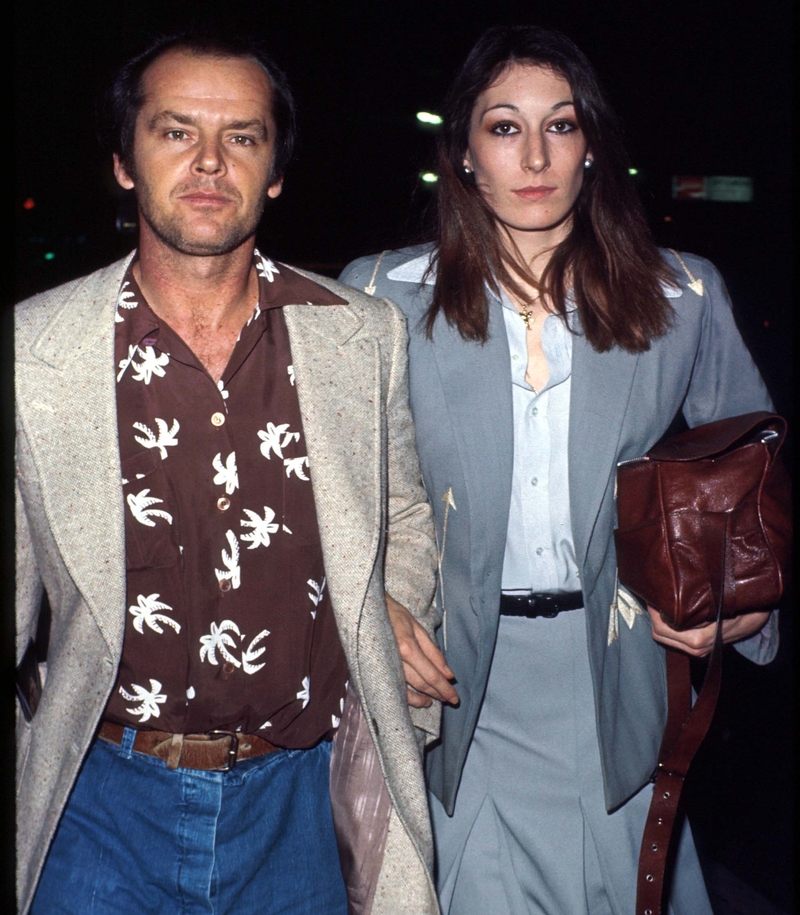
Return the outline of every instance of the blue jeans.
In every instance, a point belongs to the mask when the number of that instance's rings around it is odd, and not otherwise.
[[[32,915],[201,915],[265,913],[287,915],[346,915],[347,905],[332,822],[329,792],[330,743],[325,742],[310,750],[283,750],[240,763],[228,773],[184,769],[168,770],[163,761],[130,750],[135,732],[127,728],[121,747],[98,739],[88,754],[54,838],[32,908]]]

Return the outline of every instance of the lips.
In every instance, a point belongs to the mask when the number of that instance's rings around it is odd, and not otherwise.
[[[193,191],[188,193],[180,195],[179,199],[194,204],[204,206],[222,206],[231,202],[230,198],[215,192]]]
[[[522,199],[534,201],[543,199],[556,191],[556,187],[546,186],[528,186],[526,187],[512,190],[513,193]]]

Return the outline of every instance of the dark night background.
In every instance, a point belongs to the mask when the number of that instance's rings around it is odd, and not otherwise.
[[[417,177],[433,164],[433,133],[417,125],[415,111],[435,111],[450,77],[484,27],[504,23],[534,23],[563,29],[588,53],[624,123],[643,199],[658,243],[710,257],[722,271],[733,298],[737,320],[781,412],[791,413],[792,318],[790,189],[791,5],[788,0],[743,5],[732,2],[604,2],[600,0],[437,2],[227,3],[108,0],[56,5],[17,1],[16,8],[15,132],[15,300],[101,267],[131,250],[136,236],[119,232],[115,225],[126,204],[94,137],[93,102],[112,70],[156,34],[210,14],[265,35],[294,88],[300,115],[301,142],[280,198],[269,207],[258,236],[261,248],[272,257],[335,276],[351,258],[418,239],[429,191]],[[696,762],[686,797],[718,913],[792,912],[792,808],[791,599],[787,597],[781,623],[783,643],[776,663],[759,669],[726,651],[723,694],[712,731]],[[755,197],[751,203],[670,200],[672,175],[750,176]]]

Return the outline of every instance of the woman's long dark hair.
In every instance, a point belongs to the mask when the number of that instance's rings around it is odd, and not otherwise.
[[[437,271],[433,299],[425,324],[430,337],[439,311],[467,340],[487,341],[489,315],[486,286],[498,293],[498,283],[523,301],[531,300],[520,281],[538,290],[547,308],[564,315],[568,289],[572,289],[587,340],[600,353],[616,345],[632,352],[648,350],[651,340],[667,332],[673,312],[661,289],[661,282],[675,284],[674,275],[660,256],[649,231],[639,197],[628,171],[629,164],[619,125],[599,85],[594,69],[580,49],[562,33],[531,26],[489,28],[475,45],[451,85],[443,104],[443,127],[439,137],[437,201],[438,241],[432,268]],[[555,249],[539,280],[509,254],[500,237],[496,218],[476,187],[473,174],[465,174],[463,163],[468,144],[471,117],[477,97],[514,62],[547,67],[565,78],[572,89],[577,119],[593,158],[574,206],[570,234]]]

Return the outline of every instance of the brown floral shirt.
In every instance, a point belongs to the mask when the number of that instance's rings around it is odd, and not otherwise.
[[[282,265],[276,265],[255,251],[253,263],[259,278],[259,304],[243,329],[221,380],[216,384],[183,340],[149,308],[129,268],[118,295],[115,347],[118,421],[126,523],[127,599],[124,645],[116,684],[105,717],[126,726],[196,734],[218,728],[261,734],[277,745],[294,748],[310,747],[337,726],[349,674],[328,595],[307,454],[293,372],[290,346],[282,305],[297,304],[318,307],[346,304],[343,299]]]

